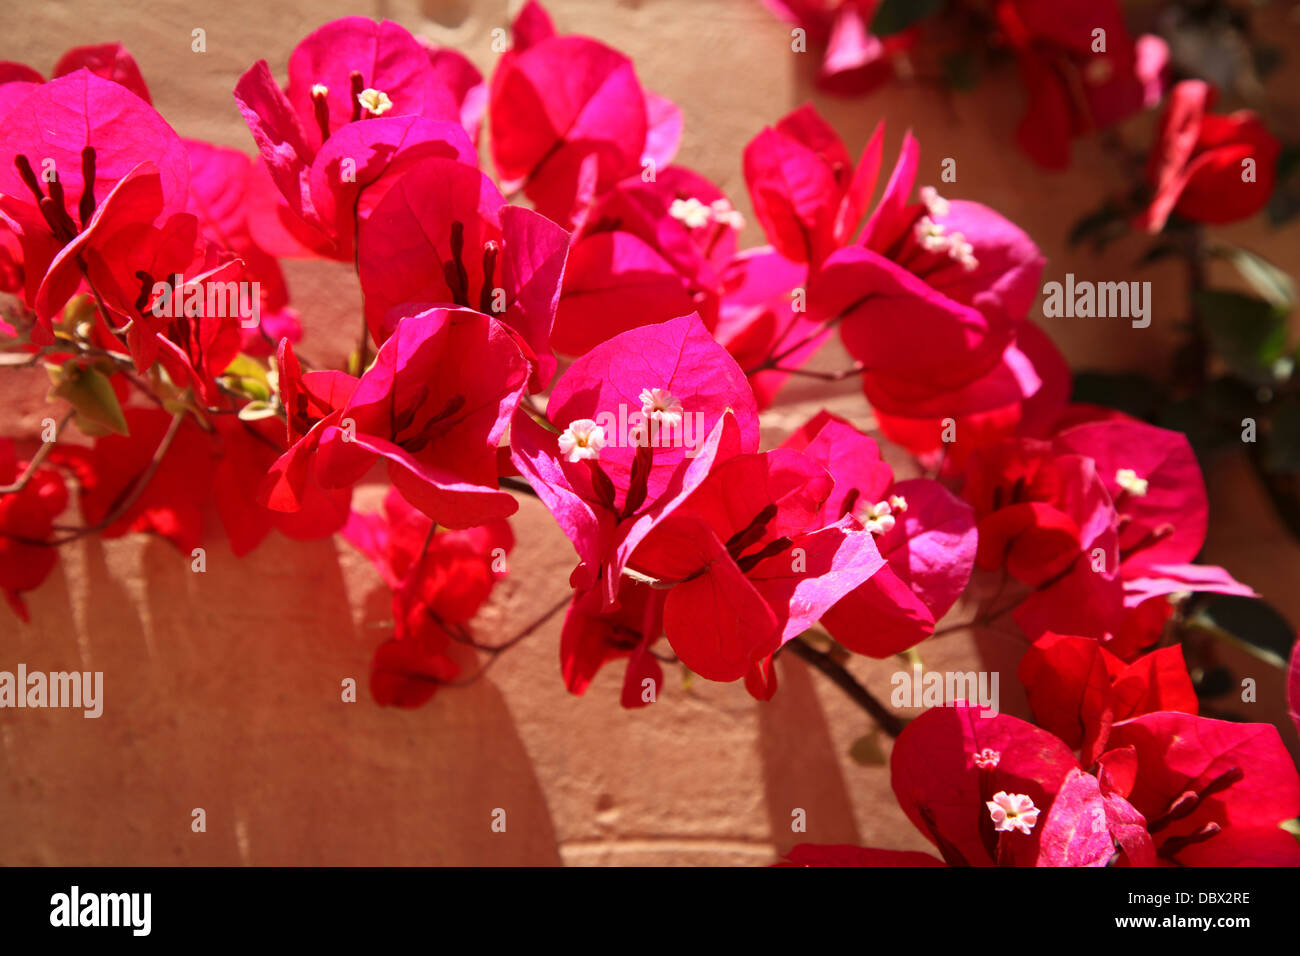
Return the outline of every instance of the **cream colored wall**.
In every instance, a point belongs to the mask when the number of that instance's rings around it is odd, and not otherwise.
[[[34,624],[24,628],[0,614],[0,668],[103,670],[106,700],[102,719],[58,711],[0,711],[0,863],[585,863],[765,863],[796,842],[851,842],[893,848],[928,848],[892,801],[886,767],[861,767],[846,756],[869,722],[818,675],[786,659],[776,700],[759,706],[739,686],[670,680],[658,703],[636,714],[617,707],[618,668],[604,672],[584,699],[566,694],[558,673],[558,624],[545,628],[503,657],[481,682],[410,713],[338,700],[343,677],[364,678],[389,610],[376,574],[341,541],[297,544],[274,536],[249,558],[236,561],[222,541],[212,542],[202,576],[163,541],[138,537],[109,542],[89,540],[67,548],[62,566],[30,600]],[[331,0],[93,3],[10,3],[0,17],[0,59],[21,59],[47,72],[66,46],[121,39],[139,60],[158,107],[182,134],[252,149],[229,94],[239,73],[261,56],[279,76],[298,37],[343,13],[388,15],[491,66],[490,29],[505,22],[504,4],[402,0],[347,4]],[[755,0],[552,0],[549,6],[561,30],[593,34],[631,54],[646,85],[680,103],[688,121],[680,160],[716,180],[747,211],[739,151],[757,130],[811,96],[811,63],[789,53],[788,34]],[[954,195],[986,201],[1025,227],[1050,257],[1048,273],[1124,278],[1141,247],[1122,243],[1101,259],[1064,252],[1065,227],[1117,182],[1098,148],[1082,144],[1070,175],[1045,176],[1010,146],[1019,95],[1009,77],[948,100],[925,88],[896,88],[857,102],[814,98],[856,151],[879,118],[888,119],[891,150],[909,125],[918,134],[931,180],[944,156],[959,161]],[[1231,463],[1210,481],[1215,518],[1208,557],[1226,565],[1300,620],[1297,555],[1245,471]],[[516,632],[561,595],[575,556],[538,504],[525,500],[517,519],[513,574],[486,611],[480,636],[487,642]],[[1181,282],[1173,269],[1142,276],[1156,280],[1156,322],[1140,335],[1104,320],[1061,320],[1046,326],[1076,367],[1147,368],[1165,361],[1171,325],[1182,311]],[[288,273],[316,355],[341,359],[352,345],[359,299],[351,274],[328,264],[293,264]],[[1004,710],[1023,705],[1012,677],[1022,644],[1006,636],[958,634],[923,646],[927,668],[1001,668]],[[865,425],[870,419],[852,387],[795,387],[767,421],[772,436],[827,403]],[[35,434],[41,390],[38,374],[0,380],[9,433]],[[1297,226],[1272,234],[1251,222],[1231,231],[1300,275]],[[855,659],[853,672],[884,697],[896,664]],[[1300,53],[1296,24],[1277,20],[1272,40]],[[1260,700],[1275,700],[1280,681],[1261,673]],[[194,27],[207,30],[207,54],[189,52]],[[807,810],[807,833],[789,831],[794,808]],[[191,833],[191,810],[207,811],[207,833]],[[489,829],[496,807],[508,813],[505,834]],[[1298,64],[1276,87],[1295,90]]]

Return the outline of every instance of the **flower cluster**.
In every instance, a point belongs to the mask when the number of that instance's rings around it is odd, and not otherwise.
[[[411,708],[476,675],[482,655],[504,650],[475,642],[473,620],[507,570],[519,495],[536,497],[571,541],[575,561],[559,605],[561,679],[581,695],[607,662],[624,661],[621,702],[630,709],[656,702],[667,661],[767,700],[778,692],[778,654],[889,657],[915,649],[979,579],[995,580],[1028,647],[1018,670],[1036,724],[963,705],[930,709],[901,732],[891,758],[895,791],[905,812],[949,865],[1300,862],[1300,845],[1277,825],[1300,813],[1300,779],[1273,726],[1204,719],[1170,624],[1191,592],[1254,595],[1225,570],[1197,563],[1209,510],[1199,464],[1185,436],[1113,410],[1070,402],[1070,371],[1046,334],[1028,320],[1045,262],[1033,239],[994,210],[920,182],[920,144],[908,133],[886,178],[883,124],[857,158],[811,105],[760,129],[743,150],[743,175],[763,245],[739,249],[744,219],[715,183],[674,161],[685,118],[674,104],[646,89],[628,57],[589,37],[559,33],[540,4],[527,3],[488,80],[458,51],[432,46],[394,23],[351,17],[325,24],[293,48],[283,85],[260,60],[233,89],[257,156],[179,136],[155,109],[135,61],[117,44],[70,50],[47,80],[33,68],[0,63],[0,287],[10,298],[0,332],[5,364],[46,366],[61,415],[32,455],[0,440],[0,587],[19,618],[65,544],[90,533],[157,532],[189,557],[223,532],[236,556],[250,552],[273,530],[302,541],[340,534],[374,564],[392,594],[392,631],[374,653],[370,691],[379,703]],[[1023,137],[1056,164],[1075,132],[1142,106],[1147,52],[1115,23],[1108,61],[1089,60],[1070,30],[1044,41],[1044,4],[1004,2],[995,15],[1036,96]],[[1256,211],[1259,190],[1222,174],[1244,156],[1272,166],[1272,139],[1253,119],[1215,116],[1203,86],[1177,90],[1152,161],[1143,227],[1159,231],[1171,215],[1216,221]],[[353,269],[364,300],[359,347],[345,369],[313,363],[278,260],[286,257],[335,260]],[[838,334],[888,448],[848,419],[822,411],[766,448],[759,415],[820,346]],[[777,3],[829,45],[823,77],[841,89],[869,87],[911,38],[867,33],[876,3]],[[937,864],[927,855],[805,846],[792,862]],[[356,487],[386,480],[381,511],[354,509]],[[1063,73],[1084,77],[1083,102],[1061,89]]]

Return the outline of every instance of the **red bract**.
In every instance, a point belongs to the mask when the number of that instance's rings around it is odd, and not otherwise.
[[[395,635],[377,649],[372,666],[370,689],[379,704],[414,708],[427,701],[442,684],[455,678],[474,658],[469,646],[473,635],[467,626],[489,595],[495,583],[504,575],[505,560],[515,543],[508,523],[498,519],[465,531],[436,531],[430,519],[411,505],[393,487],[384,499],[382,513],[353,513],[342,534],[372,561],[391,590]]]
[[[831,335],[832,331],[796,305],[796,296],[807,281],[807,267],[787,260],[768,245],[740,252],[724,268],[721,279],[723,296],[716,337],[746,370],[763,369],[770,358],[780,355],[782,368],[795,368],[807,361]],[[760,409],[769,407],[791,373],[769,368],[748,375]]]
[[[508,194],[522,189],[542,214],[567,227],[590,201],[623,178],[640,172],[644,158],[659,167],[670,162],[677,142],[670,131],[680,129],[680,117],[673,106],[643,90],[630,60],[602,43],[584,36],[558,35],[540,5],[529,2],[514,23],[512,49],[503,55],[492,77],[489,111],[492,155],[503,188]]]
[[[1042,817],[1050,814],[1057,793],[1078,764],[1067,746],[1048,732],[1006,714],[994,715],[963,702],[952,707],[932,708],[910,723],[898,738],[891,759],[892,787],[908,819],[937,847],[948,865],[1035,865],[1043,832]]]
[[[758,448],[758,424],[753,398],[736,363],[710,336],[698,316],[692,314],[672,321],[631,330],[602,343],[573,364],[557,382],[547,404],[547,422],[540,424],[521,408],[511,424],[511,460],[553,514],[578,552],[581,562],[571,580],[576,588],[591,589],[603,575],[606,601],[614,601],[623,567],[633,548],[701,482],[715,461]]]
[[[251,552],[273,528],[292,540],[313,540],[329,536],[342,528],[350,512],[351,489],[326,489],[309,480],[304,489],[303,507],[292,513],[271,510],[258,501],[259,485],[286,446],[280,422],[267,418],[248,422],[231,415],[214,415],[212,423],[216,432],[210,436],[217,461],[212,486],[216,510],[229,539],[232,550],[237,557]]]
[[[844,96],[868,93],[894,75],[894,58],[914,45],[917,31],[909,30],[883,38],[872,35],[869,28],[882,0],[763,0],[781,19],[805,29],[807,39],[826,47],[817,78],[818,86],[830,92]]]
[[[1293,647],[1290,663],[1288,668],[1287,685],[1288,706],[1290,717],[1300,733],[1300,639]]]
[[[39,323],[32,333],[40,345],[50,343],[52,317],[82,283],[82,249],[111,232],[133,224],[150,225],[183,210],[187,200],[188,169],[184,147],[174,131],[150,106],[121,85],[83,70],[34,88],[5,115],[0,127],[0,211],[24,251],[25,299],[37,311]]]
[[[933,632],[935,624],[955,602],[968,583],[976,555],[976,528],[971,508],[936,482],[922,479],[895,482],[891,469],[881,460],[877,443],[845,422],[823,411],[791,436],[782,446],[800,451],[825,467],[835,484],[822,509],[821,521],[828,525],[850,514],[874,536],[885,565],[864,583],[841,599],[821,619],[828,632],[852,651],[882,658],[914,646]]]
[[[518,505],[510,495],[497,489],[497,446],[527,383],[528,367],[511,334],[495,319],[469,310],[433,308],[405,317],[380,349],[375,361],[353,386],[344,383],[342,373],[334,373],[319,391],[291,379],[282,399],[290,415],[291,432],[307,429],[274,465],[261,490],[261,500],[275,510],[295,512],[303,507],[303,494],[313,476],[325,488],[345,488],[357,483],[380,457],[387,460],[389,478],[411,504],[447,528],[466,528],[513,513]]]
[[[249,225],[249,191],[256,168],[254,161],[239,151],[196,140],[185,140],[190,170],[188,211],[197,218],[201,235],[221,248],[237,254],[244,261],[244,275],[248,281],[257,283],[261,299],[256,313],[260,320],[254,327],[241,316],[241,351],[254,356],[269,355],[280,340],[286,338],[293,342],[300,340],[301,330],[296,311],[289,307],[288,290],[278,261],[258,245],[252,236]]]
[[[1274,726],[1223,721],[1176,713],[1149,713],[1115,725],[1109,741],[1113,752],[1131,748],[1135,758],[1123,775],[1129,801],[1144,815],[1162,861],[1188,865],[1300,865],[1300,843],[1278,825],[1300,814],[1300,777]]]
[[[1225,223],[1249,217],[1263,208],[1273,193],[1281,145],[1255,113],[1243,110],[1229,115],[1210,114],[1217,93],[1204,81],[1187,80],[1174,87],[1148,162],[1147,180],[1155,195],[1137,222],[1152,233],[1161,231],[1171,214],[1196,222]]]
[[[722,192],[702,176],[681,167],[667,167],[648,183],[636,176],[620,182],[600,198],[584,216],[567,264],[554,335],[556,349],[575,356],[627,329],[697,312],[711,330],[717,323],[722,286],[721,271],[734,253],[741,219]]]
[[[1036,722],[1075,749],[1080,749],[1083,764],[1091,766],[1104,750],[1113,723],[1152,711],[1179,711],[1196,714],[1198,702],[1179,646],[1161,648],[1127,665],[1093,638],[1046,634],[1036,641],[1021,661],[1017,675],[1026,688]]]
[[[138,65],[130,53],[119,43],[107,43],[72,48],[65,52],[56,63],[51,78],[59,78],[83,68],[105,79],[118,83],[147,103],[151,103],[151,97]],[[11,103],[22,97],[22,88],[14,84],[39,85],[45,81],[40,72],[23,64],[0,61],[0,103]]]
[[[21,593],[39,587],[57,562],[59,550],[48,543],[53,535],[53,521],[67,506],[67,491],[62,477],[52,468],[37,467],[20,491],[0,495],[0,590],[14,613],[25,622],[30,619]],[[17,460],[14,443],[8,439],[0,439],[0,485],[10,485],[28,470],[28,462]]]
[[[681,661],[691,670],[711,680],[730,681],[771,665],[766,660],[783,644],[804,632],[847,594],[860,586],[884,565],[871,534],[849,516],[825,525],[820,511],[834,484],[825,469],[810,457],[786,448],[760,454],[741,454],[715,465],[709,474],[677,509],[653,528],[629,558],[628,566],[671,586],[664,608],[664,632]],[[768,694],[769,676],[750,682]]]
[[[532,390],[538,390],[550,381],[556,365],[549,342],[568,249],[568,235],[551,221],[523,207],[507,205],[493,183],[474,166],[448,159],[428,158],[413,163],[398,177],[361,228],[358,266],[365,302],[367,327],[377,343],[387,339],[407,302],[466,306],[493,315],[514,332],[533,368]]]
[[[353,260],[356,228],[382,193],[389,173],[422,156],[437,155],[473,163],[477,156],[460,119],[461,107],[434,66],[429,51],[396,23],[349,16],[325,25],[301,41],[289,58],[289,86],[282,92],[263,60],[244,73],[235,89],[235,99],[261,153],[265,167],[280,196],[265,190],[265,180],[255,180],[263,206],[252,222],[259,243],[278,255],[327,257],[347,261]]]
[[[1126,606],[1135,606],[1151,597],[1182,591],[1205,591],[1253,596],[1254,592],[1219,567],[1191,565],[1204,544],[1208,518],[1208,503],[1201,470],[1186,436],[1130,419],[1114,418],[1106,421],[1082,424],[1059,433],[1052,446],[1062,452],[1090,457],[1112,500],[1116,515]]]
[[[1126,30],[1120,5],[1114,0],[998,0],[994,13],[1004,38],[1016,54],[1029,103],[1016,135],[1021,146],[1037,163],[1052,169],[1064,169],[1069,163],[1071,138],[1107,127],[1159,101],[1168,59],[1166,43],[1155,36],[1143,36],[1135,42]]]
[[[864,227],[857,244],[834,252],[808,284],[809,311],[814,317],[838,321],[846,350],[865,367],[862,386],[870,403],[885,416],[914,419],[955,418],[1021,402],[1042,386],[1030,363],[1015,347],[1016,332],[1034,298],[1044,259],[1024,232],[983,205],[944,198],[931,188],[921,189],[921,203],[910,202],[920,152],[909,134],[880,201]],[[910,320],[902,325],[893,320],[900,306],[908,309]]]
[[[774,248],[788,259],[817,267],[836,249],[852,241],[875,187],[882,156],[883,126],[878,126],[856,166],[835,130],[808,104],[783,118],[773,127],[766,128],[744,148],[744,175],[757,217]]]
[[[568,690],[577,695],[584,694],[598,670],[611,660],[628,658],[620,698],[624,708],[638,708],[654,702],[663,683],[662,668],[650,649],[662,632],[662,617],[665,592],[625,579],[620,585],[617,608],[606,609],[604,595],[599,589],[577,591],[567,613],[561,633],[560,653],[563,679]]]

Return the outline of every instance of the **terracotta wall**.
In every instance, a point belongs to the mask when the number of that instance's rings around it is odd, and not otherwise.
[[[106,677],[104,715],[95,721],[67,711],[0,710],[0,863],[539,863],[765,864],[798,841],[850,842],[895,848],[927,848],[890,796],[887,767],[858,765],[847,753],[871,723],[824,680],[794,660],[781,662],[781,693],[759,706],[739,686],[670,680],[656,705],[632,714],[617,707],[618,672],[604,673],[584,699],[567,695],[560,682],[555,622],[504,656],[483,680],[411,713],[340,700],[340,680],[364,677],[389,611],[376,573],[341,541],[301,545],[273,536],[251,557],[236,562],[223,541],[212,541],[204,575],[161,540],[138,537],[68,547],[61,567],[30,599],[34,623],[26,628],[0,613],[0,669],[101,670]],[[1122,242],[1101,258],[1065,252],[1066,226],[1119,180],[1096,145],[1081,144],[1069,175],[1044,175],[1009,145],[1021,97],[1010,77],[995,77],[976,93],[946,97],[923,87],[897,87],[862,101],[834,101],[812,94],[812,59],[790,53],[788,31],[753,0],[554,0],[548,4],[561,30],[590,33],[630,53],[646,85],[680,103],[688,121],[680,160],[716,180],[746,212],[739,150],[760,127],[812,97],[857,151],[879,118],[888,121],[890,151],[910,125],[923,145],[922,179],[936,180],[940,160],[955,157],[959,180],[945,192],[989,203],[1028,229],[1050,258],[1047,275],[1125,279],[1141,247]],[[0,16],[0,59],[20,59],[46,71],[68,45],[121,39],[138,58],[159,108],[181,133],[252,149],[229,94],[239,73],[260,56],[281,76],[293,43],[316,25],[347,12],[386,16],[467,52],[485,70],[491,67],[490,30],[507,22],[505,4],[448,0],[149,2],[51,2],[11,2]],[[1210,479],[1213,518],[1208,559],[1223,563],[1300,621],[1297,553],[1240,463],[1230,461]],[[514,525],[519,543],[510,580],[499,590],[481,624],[485,642],[515,633],[564,593],[573,551],[539,505],[525,500]],[[1166,361],[1173,324],[1182,313],[1181,280],[1173,269],[1142,275],[1156,281],[1155,322],[1144,331],[1113,320],[1059,319],[1044,325],[1076,367],[1152,368]],[[288,273],[316,355],[342,359],[355,336],[359,296],[347,269],[294,263]],[[927,668],[1001,668],[1004,710],[1022,707],[1012,674],[1023,645],[1008,635],[965,633],[923,645]],[[840,387],[793,386],[766,423],[773,437],[826,403],[867,427],[870,416],[850,383]],[[40,416],[40,374],[0,379],[7,433],[33,435]],[[1230,232],[1300,275],[1297,225],[1276,233],[1250,222]],[[896,663],[855,660],[853,673],[886,698]],[[1300,55],[1300,26],[1278,12],[1266,28],[1273,41]],[[1260,714],[1275,714],[1280,680],[1260,668]],[[1271,87],[1300,90],[1300,57]],[[207,53],[189,51],[194,27],[207,30]],[[191,832],[191,811],[206,810],[207,832]],[[807,813],[807,833],[790,832],[795,808]],[[506,833],[489,826],[496,808],[506,810]],[[1137,142],[1149,117],[1128,128]]]

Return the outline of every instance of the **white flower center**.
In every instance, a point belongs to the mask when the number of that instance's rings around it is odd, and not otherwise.
[[[948,232],[946,227],[932,218],[946,216],[950,211],[949,203],[932,187],[927,186],[920,189],[920,197],[928,212],[917,221],[914,231],[915,238],[925,250],[938,254],[945,254],[969,272],[977,268],[979,264],[973,253],[973,247],[960,232]]]
[[[976,767],[980,769],[989,770],[995,769],[999,764],[1001,757],[1000,752],[991,748],[984,748],[973,755],[973,761]]]
[[[643,388],[638,397],[642,404],[642,413],[648,421],[655,421],[664,426],[676,426],[682,423],[684,408],[680,400],[663,388]]]
[[[710,223],[712,217],[710,208],[698,199],[692,197],[688,199],[674,199],[670,205],[669,214],[692,230]]]
[[[902,502],[901,511],[906,509],[906,502],[897,496],[889,501],[880,501],[873,504],[866,504],[858,510],[858,517],[865,529],[875,534],[883,534],[892,530],[896,523],[896,519],[893,513],[894,505],[890,502],[895,499]]]
[[[999,791],[986,803],[996,831],[1003,832],[1017,830],[1025,835],[1029,835],[1037,820],[1040,812],[1028,795],[1020,794],[1010,794],[1004,791]]]
[[[1126,468],[1121,468],[1116,473],[1115,480],[1119,487],[1134,497],[1143,497],[1147,494],[1149,482],[1145,479],[1140,478],[1134,470]]]
[[[558,439],[559,450],[566,460],[573,462],[586,459],[598,459],[601,451],[605,444],[604,428],[591,419],[580,419],[571,422]]]
[[[927,208],[931,216],[941,217],[949,215],[950,208],[946,199],[940,195],[933,186],[924,186],[919,191],[921,201]]]
[[[689,229],[697,229],[712,222],[719,223],[736,230],[743,228],[744,224],[743,216],[723,197],[707,205],[697,198],[691,197],[686,199],[674,199],[670,205],[669,212],[671,216],[681,222]]]
[[[380,115],[392,108],[393,103],[386,93],[382,91],[369,88],[358,94],[358,100],[363,109],[376,116]]]

